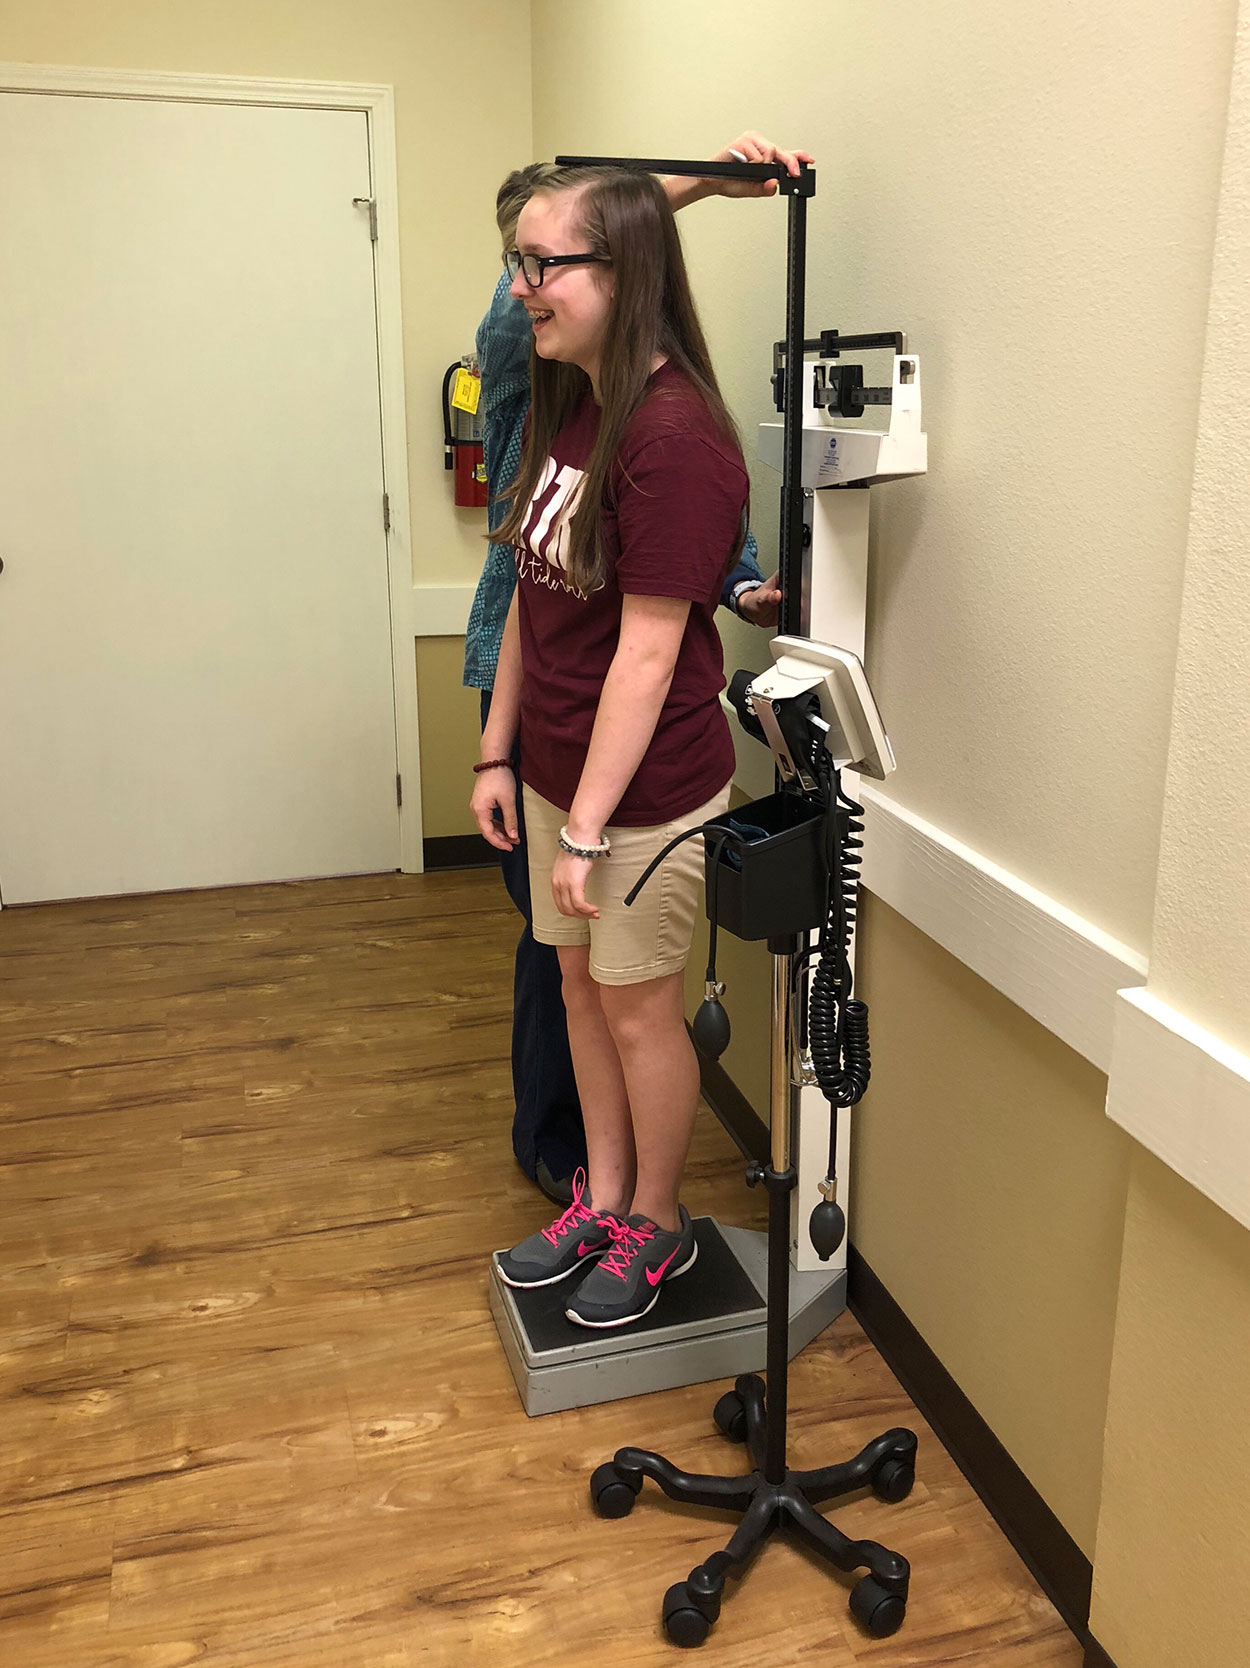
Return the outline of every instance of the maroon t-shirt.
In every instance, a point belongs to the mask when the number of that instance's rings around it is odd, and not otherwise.
[[[603,585],[587,598],[572,588],[565,575],[569,522],[578,502],[602,413],[589,393],[558,435],[528,510],[516,551],[522,667],[521,716],[522,780],[563,811],[570,809],[586,758],[604,680],[617,648],[625,593],[689,599],[691,606],[674,673],[649,749],[608,822],[624,827],[665,823],[706,803],[732,777],[734,748],[719,698],[724,682],[721,641],[713,620],[724,578],[739,548],[749,480],[738,448],[718,430],[696,389],[667,363],[652,375],[644,402],[629,422],[604,494],[601,527],[609,568]]]

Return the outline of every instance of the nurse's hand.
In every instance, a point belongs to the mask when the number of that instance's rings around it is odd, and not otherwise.
[[[774,162],[784,164],[790,176],[798,176],[801,162],[812,163],[814,158],[807,152],[785,150],[757,132],[747,131],[736,137],[712,159],[719,162],[744,160],[748,162]],[[777,180],[758,181],[711,180],[706,182],[714,193],[731,197],[765,197],[775,195],[779,188]]]
[[[576,918],[599,919],[599,910],[587,902],[585,895],[585,885],[595,859],[579,858],[562,850],[557,853],[551,876],[551,892],[558,911],[563,915]]]
[[[756,198],[774,196],[779,189],[778,180],[749,181],[710,177],[670,176],[662,183],[674,211],[715,194],[733,198]],[[792,176],[798,176],[800,162],[812,163],[814,159],[805,151],[791,151],[780,148],[764,136],[749,130],[737,136],[710,160],[720,162],[745,161],[783,163]]]
[[[519,842],[516,805],[516,784],[513,772],[508,766],[498,766],[477,775],[469,807],[481,836],[495,848],[510,853]]]
[[[740,617],[761,628],[771,628],[777,624],[782,596],[779,586],[779,571],[775,573],[756,589],[743,593],[738,599],[737,610]]]

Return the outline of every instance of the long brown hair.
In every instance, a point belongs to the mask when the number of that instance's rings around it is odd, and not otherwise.
[[[600,367],[601,419],[597,438],[586,466],[586,483],[570,525],[567,578],[587,596],[605,579],[608,561],[600,537],[601,504],[627,423],[643,401],[655,358],[662,355],[699,391],[716,425],[737,448],[737,429],[720,393],[689,286],[679,235],[667,197],[656,177],[640,171],[568,168],[554,172],[535,187],[534,194],[577,191],[586,252],[608,257],[616,280],[606,324]],[[553,441],[591,385],[580,367],[538,357],[531,344],[532,400],[528,434],[516,480],[504,491],[512,503],[507,519],[490,536],[497,543],[519,543],[525,515]],[[741,546],[741,537],[726,559],[726,572]]]

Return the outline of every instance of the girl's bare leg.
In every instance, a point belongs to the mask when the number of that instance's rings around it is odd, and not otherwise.
[[[622,1063],[600,1002],[600,986],[589,976],[589,946],[558,946],[571,1055],[585,1122],[591,1202],[596,1209],[622,1215],[630,1211],[635,1179],[634,1131]]]
[[[698,1104],[699,1074],[697,1059],[684,1023],[684,977],[680,972],[634,985],[596,987],[604,1018],[620,1062],[637,1157],[636,1177],[630,1213],[642,1213],[668,1231],[679,1231],[678,1196]]]

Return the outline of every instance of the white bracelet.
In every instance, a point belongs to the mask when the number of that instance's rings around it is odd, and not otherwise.
[[[763,581],[758,581],[751,579],[745,579],[737,583],[731,591],[730,600],[732,610],[736,615],[740,615],[740,599],[748,592],[762,588]]]
[[[580,858],[591,859],[610,854],[610,842],[606,836],[601,836],[601,842],[593,846],[577,845],[568,836],[567,824],[559,829],[558,842],[559,848],[566,853]]]

